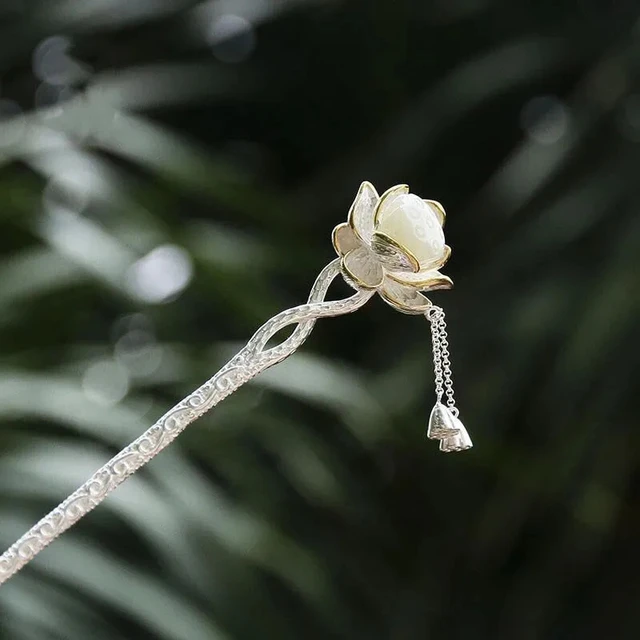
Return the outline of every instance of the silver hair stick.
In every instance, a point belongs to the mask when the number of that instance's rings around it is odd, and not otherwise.
[[[443,241],[444,208],[435,201],[421,199],[410,193],[407,185],[398,185],[379,196],[371,183],[363,182],[349,213],[349,220],[334,229],[333,244],[339,257],[324,268],[313,286],[307,303],[282,312],[268,321],[257,331],[244,348],[210,379],[166,413],[150,428],[97,471],[90,479],[27,532],[0,557],[0,584],[5,583],[47,546],[97,506],[126,479],[154,458],[193,422],[255,376],[292,355],[306,340],[318,319],[348,314],[360,308],[377,292],[391,306],[404,313],[425,315],[431,323],[433,344],[437,402],[430,419],[426,437],[439,440],[442,451],[460,451],[472,447],[471,441],[458,415],[454,400],[444,312],[440,307],[436,307],[419,292],[452,287],[452,281],[437,270],[448,260],[451,250]],[[329,287],[339,273],[357,293],[347,298],[335,301],[324,301]],[[292,334],[277,346],[267,347],[268,343],[281,329],[292,324],[298,324]],[[440,402],[445,392],[448,399],[446,406]]]
[[[285,311],[272,318],[257,331],[245,347],[208,381],[162,416],[154,425],[97,471],[93,476],[63,502],[35,525],[0,557],[0,585],[9,579],[59,536],[97,506],[127,478],[153,459],[193,422],[255,376],[293,354],[309,336],[317,319],[343,315],[357,310],[371,298],[373,291],[362,290],[343,300],[325,302],[324,298],[330,285],[339,272],[339,262],[337,258],[323,269],[312,288],[308,303]],[[268,341],[281,329],[293,323],[299,323],[292,335],[279,345],[267,348]]]

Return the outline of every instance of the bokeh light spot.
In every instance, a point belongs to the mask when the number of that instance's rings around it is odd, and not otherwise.
[[[71,41],[64,36],[56,35],[43,40],[35,49],[32,58],[32,66],[34,74],[41,80],[51,85],[72,85],[86,78],[88,71],[84,66],[72,58],[68,53],[72,46]]]
[[[148,335],[155,340],[154,323],[148,315],[138,312],[139,313],[126,314],[118,318],[114,323],[112,329],[112,339],[116,342],[122,337],[131,332],[135,332],[139,331]]]
[[[132,375],[141,377],[149,375],[155,372],[161,364],[162,358],[162,348],[156,344],[154,335],[150,332],[139,329],[134,329],[123,335],[116,343],[114,351],[118,361],[126,367]]]
[[[567,133],[570,121],[570,116],[567,108],[564,103],[554,96],[538,96],[526,103],[520,114],[520,122],[523,129],[530,139],[540,144],[549,145],[556,143]]]
[[[208,41],[212,48],[213,53],[220,61],[230,63],[238,63],[248,58],[256,47],[256,36],[252,23],[240,16],[229,14],[225,14],[214,20],[211,25],[208,35]]]
[[[160,303],[168,301],[178,295],[189,283],[192,277],[193,269],[191,258],[185,250],[175,245],[163,245],[153,250],[146,256],[134,263],[127,273],[126,284],[130,293],[144,302],[153,303]]]

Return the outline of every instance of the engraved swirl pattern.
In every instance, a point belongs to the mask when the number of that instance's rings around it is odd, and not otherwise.
[[[103,501],[107,496],[131,475],[151,460],[167,446],[190,424],[258,374],[288,357],[298,349],[310,334],[317,319],[350,313],[364,305],[372,295],[374,291],[359,291],[350,298],[325,303],[324,298],[331,283],[340,270],[338,258],[325,267],[316,280],[306,304],[284,311],[268,321],[257,331],[245,347],[208,381],[162,416],[155,424],[97,471],[92,477],[9,548],[0,558],[0,584],[7,581],[55,539]],[[281,329],[293,323],[298,324],[291,336],[276,346],[266,349],[267,342]]]

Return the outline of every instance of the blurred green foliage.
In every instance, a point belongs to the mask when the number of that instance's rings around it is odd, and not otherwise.
[[[304,301],[316,273],[332,258],[329,231],[343,219],[361,179],[383,188],[401,181],[446,205],[454,292],[433,295],[447,309],[459,406],[476,446],[465,454],[443,456],[423,435],[433,397],[428,325],[423,319],[396,314],[377,298],[354,316],[320,322],[302,351],[240,391],[184,433],[180,440],[0,590],[1,640],[339,638],[361,639],[637,638],[640,440],[637,431],[640,198],[639,6],[634,2],[515,2],[503,0],[376,1],[156,0],[32,1],[0,7],[0,546],[6,547],[171,405],[207,378],[270,315]]]

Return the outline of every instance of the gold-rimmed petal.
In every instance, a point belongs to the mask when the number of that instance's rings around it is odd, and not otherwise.
[[[398,271],[417,272],[420,270],[420,263],[413,253],[401,245],[386,234],[377,231],[373,233],[371,240],[371,249],[379,260],[389,269]]]
[[[332,243],[336,253],[340,256],[344,256],[351,251],[361,246],[361,242],[350,227],[348,223],[341,223],[334,228],[332,234]]]
[[[392,187],[383,193],[378,202],[375,211],[373,220],[374,222],[374,226],[378,224],[380,212],[384,205],[388,204],[392,199],[400,195],[405,195],[409,193],[409,186],[405,184],[400,184]]]
[[[386,277],[396,282],[413,288],[422,291],[427,291],[449,289],[453,288],[453,281],[447,276],[435,270],[413,273],[386,271]]]
[[[420,265],[420,271],[430,271],[435,269],[439,269],[447,263],[451,256],[452,251],[450,246],[445,244],[444,246],[442,255],[437,259]]]
[[[367,247],[361,246],[349,252],[342,260],[341,265],[344,277],[352,282],[357,286],[362,288],[373,289],[378,287],[382,284],[384,277],[383,269],[380,263]]]
[[[385,278],[382,286],[379,290],[381,297],[389,304],[397,310],[407,314],[423,314],[431,305],[430,300],[413,288],[401,284],[391,279]]]
[[[434,200],[424,199],[424,202],[432,209],[439,221],[442,227],[444,226],[446,219],[446,214],[445,210],[443,206],[440,202]]]
[[[445,244],[443,253],[442,257],[438,260],[434,266],[437,270],[438,269],[445,265],[449,260],[451,256],[452,250],[450,246]]]
[[[360,186],[355,199],[349,211],[348,220],[349,225],[359,239],[367,244],[369,244],[374,227],[374,217],[379,198],[378,194],[374,186],[369,181],[364,181]]]

